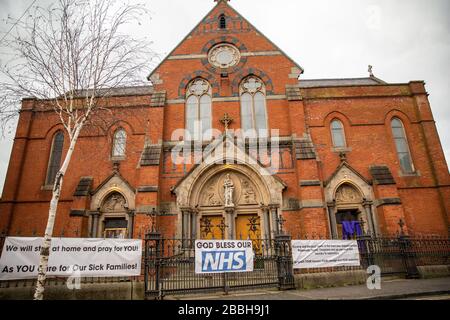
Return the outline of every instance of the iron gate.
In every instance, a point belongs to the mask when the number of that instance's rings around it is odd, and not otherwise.
[[[254,272],[195,274],[195,239],[163,239],[159,233],[152,233],[147,235],[145,242],[145,288],[146,298],[156,298],[160,299],[169,294],[182,294],[200,292],[204,293],[222,291],[226,293],[232,290],[261,287],[277,287],[281,290],[295,289],[295,285],[292,266],[291,236],[279,235],[275,239],[265,240],[261,239],[253,240],[254,262]]]
[[[413,238],[403,235],[396,237],[375,237],[365,236],[358,238],[358,242],[361,264],[363,268],[373,265],[379,266],[383,276],[398,275],[408,278],[419,278],[418,266],[437,265],[450,265],[450,239],[446,238],[433,237],[427,238]]]

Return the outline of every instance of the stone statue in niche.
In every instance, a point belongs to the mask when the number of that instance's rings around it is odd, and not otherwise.
[[[246,204],[252,204],[256,203],[256,197],[254,189],[251,187],[249,181],[244,179],[245,180],[241,180],[242,186],[242,192],[245,205]]]
[[[104,204],[103,209],[105,211],[111,211],[113,212],[118,211],[123,211],[125,208],[125,202],[126,204],[124,197],[118,193],[114,193],[108,197]]]
[[[234,205],[233,200],[234,188],[234,184],[232,180],[231,179],[229,174],[227,174],[225,179],[224,182],[224,191],[225,207],[233,207]]]

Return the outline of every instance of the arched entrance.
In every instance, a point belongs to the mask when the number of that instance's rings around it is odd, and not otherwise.
[[[133,189],[127,181],[116,171],[93,191],[91,202],[91,209],[89,217],[89,236],[96,238],[132,238],[133,234],[135,210],[135,194]]]
[[[203,239],[225,239],[230,237],[234,239],[260,239],[269,235],[264,235],[264,230],[269,229],[264,225],[269,222],[265,220],[262,205],[263,197],[260,193],[265,191],[257,186],[246,176],[238,171],[228,170],[218,173],[210,178],[202,188],[199,194],[197,209],[197,222],[200,232],[199,237]],[[231,190],[229,196],[231,200],[226,204],[226,196],[227,184]]]
[[[362,204],[363,202],[363,198],[361,194],[354,186],[349,183],[345,183],[338,187],[335,194],[336,204],[336,224],[337,238],[342,239],[351,239],[366,234],[370,231],[367,217]]]
[[[369,182],[346,162],[344,160],[332,176],[325,182],[325,197],[327,202],[330,233],[331,237],[335,239],[352,238],[362,234],[377,234],[377,225],[375,208],[373,204],[374,195],[372,187]]]
[[[97,233],[100,237],[107,238],[114,238],[123,239],[127,238],[129,233],[128,208],[126,201],[124,197],[121,193],[117,192],[112,192],[104,200],[100,210],[100,215],[98,228]]]
[[[174,187],[173,192],[176,196],[180,222],[178,233],[184,239],[214,238],[219,239],[252,239],[273,238],[278,231],[278,219],[279,211],[282,206],[282,193],[286,186],[282,181],[262,166],[245,151],[240,145],[236,145],[234,137],[226,132],[221,138],[216,139],[215,143],[205,155],[203,161],[193,168],[189,174]]]
[[[270,175],[262,175],[249,165],[243,164],[223,165],[214,164],[202,167],[198,166],[174,191],[177,196],[177,204],[180,211],[181,230],[179,230],[183,238],[204,239],[265,239],[273,237],[276,232],[276,227],[279,210],[282,206],[282,191],[285,187],[283,183]]]

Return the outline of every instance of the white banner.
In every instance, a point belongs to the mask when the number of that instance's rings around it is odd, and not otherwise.
[[[320,268],[346,266],[359,266],[360,262],[359,251],[357,241],[348,240],[292,240],[292,247],[294,268],[298,269],[307,268]]]
[[[234,240],[196,240],[195,245],[195,273],[199,274],[204,273],[220,273],[243,272],[249,272],[253,271],[254,258],[252,246],[252,242],[249,240],[244,241]]]
[[[52,238],[47,276],[105,277],[126,276],[137,276],[141,274],[142,241],[130,239],[106,239]],[[0,261],[0,280],[9,280],[35,278],[38,274],[39,256],[44,238],[6,237]]]

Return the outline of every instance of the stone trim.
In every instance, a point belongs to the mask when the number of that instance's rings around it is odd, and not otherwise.
[[[186,89],[189,83],[193,80],[197,78],[201,78],[208,81],[211,86],[212,92],[212,97],[218,97],[219,95],[219,85],[214,76],[210,73],[206,72],[202,70],[198,70],[188,75],[185,75],[181,82],[180,82],[178,90],[178,98],[179,100],[183,99],[185,102],[186,93]]]
[[[152,212],[153,208],[157,209],[155,205],[141,205],[136,208],[136,214],[148,214]]]
[[[152,107],[164,107],[166,103],[166,91],[161,91],[159,92],[154,92],[151,98],[150,105]]]
[[[266,96],[274,95],[274,91],[273,82],[271,78],[263,71],[255,68],[249,68],[245,69],[242,69],[234,78],[231,84],[232,94],[234,96],[239,96],[239,86],[242,80],[248,76],[253,75],[260,78],[263,82],[265,86],[266,90]]]
[[[325,203],[320,199],[304,200],[299,200],[294,198],[290,198],[282,202],[285,204],[283,208],[282,209],[283,212],[296,211],[301,211],[302,209],[319,208],[323,208],[325,207]]]
[[[322,186],[322,182],[318,180],[301,180],[299,183],[299,185],[303,187],[310,186]]]
[[[71,210],[69,216],[72,217],[83,217],[87,215],[85,210]]]
[[[206,54],[215,46],[222,43],[226,44],[227,43],[232,45],[236,47],[240,52],[241,58],[238,64],[232,67],[228,68],[217,68],[211,65],[207,57],[201,59],[202,65],[209,71],[216,74],[225,73],[229,74],[234,73],[242,69],[245,65],[247,61],[247,57],[243,56],[242,54],[248,51],[247,47],[237,38],[230,36],[221,36],[211,40],[206,43],[202,49],[202,53]]]
[[[274,56],[281,55],[283,54],[279,51],[257,51],[253,52],[245,52],[241,53],[241,57],[250,57],[269,56]],[[187,54],[185,55],[174,55],[167,58],[167,60],[183,60],[200,59],[204,59],[208,57],[207,54]]]
[[[239,102],[241,97],[237,96],[231,96],[229,97],[218,97],[212,98],[212,102]],[[266,95],[266,100],[286,100],[288,96],[284,95],[268,95],[267,97]],[[167,104],[172,104],[170,105],[177,104],[184,104],[186,103],[186,99],[169,99],[171,100],[167,100]]]
[[[416,170],[415,172],[409,173],[404,173],[400,168],[399,173],[399,177],[420,177],[421,175],[420,171]]]
[[[302,209],[307,208],[324,208],[325,206],[325,205],[324,201],[320,199],[315,199],[317,200],[305,200],[301,201],[301,207]]]
[[[141,193],[156,192],[158,192],[158,186],[141,186],[137,188],[137,191]]]
[[[401,205],[402,203],[401,199],[399,198],[381,198],[383,199],[379,199],[375,200],[375,206],[378,207],[386,205]]]
[[[188,54],[186,55],[176,55],[170,56],[166,59],[169,60],[183,60],[194,59],[198,59],[207,58],[207,55],[205,54]]]
[[[302,101],[303,99],[303,97],[299,88],[295,86],[287,86],[286,88],[286,92],[287,100],[290,101]]]
[[[280,51],[258,51],[254,52],[245,52],[240,55],[243,56],[250,57],[257,56],[273,56],[282,55],[282,52]]]

